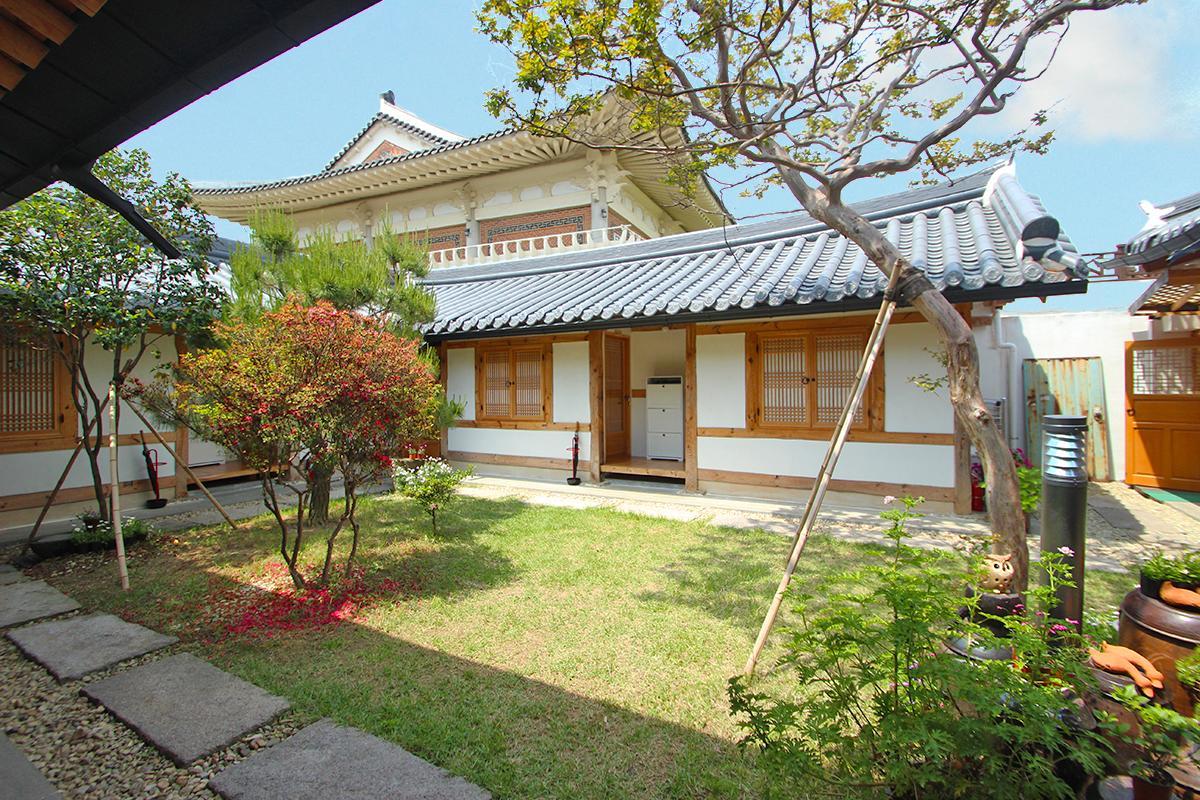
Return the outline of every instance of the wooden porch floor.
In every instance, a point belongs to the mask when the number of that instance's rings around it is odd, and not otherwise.
[[[625,456],[620,456],[609,460],[601,465],[601,474],[624,475],[644,475],[675,478],[686,478],[686,473],[683,462],[664,460],[654,460],[646,458],[636,458]]]

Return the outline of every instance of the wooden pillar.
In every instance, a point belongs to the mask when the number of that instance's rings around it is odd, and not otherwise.
[[[684,448],[685,490],[692,492],[698,491],[697,436],[697,381],[696,358],[696,328],[694,323],[689,323],[686,327],[685,369],[684,390]]]
[[[600,482],[604,442],[604,336],[603,331],[593,331],[588,334],[589,364],[590,431],[589,464],[589,479],[594,483]]]
[[[178,458],[186,464],[189,457],[189,432],[186,426],[178,425],[175,432],[175,448]],[[189,482],[186,474],[177,464],[173,464],[173,469],[175,478],[174,489],[174,499],[185,499],[189,493]],[[175,344],[177,357],[186,353],[188,349],[183,337],[175,336]]]
[[[448,392],[448,366],[447,361],[448,349],[445,343],[443,342],[438,345],[439,369],[439,378],[444,394]],[[438,456],[445,460],[449,451],[448,442],[448,428],[441,428],[439,442],[439,451]],[[469,398],[467,402],[472,402]]]
[[[955,414],[954,423],[954,453],[955,465],[954,470],[953,507],[956,514],[964,515],[971,512],[971,475],[970,471],[971,461],[971,443],[961,423]]]

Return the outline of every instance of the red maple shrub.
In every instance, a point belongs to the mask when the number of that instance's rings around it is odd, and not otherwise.
[[[207,438],[231,450],[260,474],[265,500],[280,529],[280,552],[297,589],[306,585],[298,565],[304,531],[304,509],[313,488],[313,472],[318,467],[341,472],[345,488],[345,507],[327,539],[321,584],[329,581],[335,541],[345,526],[352,530],[352,544],[345,568],[348,575],[359,543],[359,525],[355,516],[360,487],[389,475],[394,459],[402,456],[413,444],[436,435],[437,414],[443,403],[442,391],[416,341],[395,335],[380,323],[356,312],[339,310],[324,302],[307,307],[294,300],[252,322],[242,321],[219,326],[218,335],[225,346],[180,357],[170,404]],[[278,487],[285,487],[296,495],[297,511],[294,520],[284,515]]]

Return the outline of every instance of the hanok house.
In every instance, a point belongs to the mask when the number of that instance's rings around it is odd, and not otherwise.
[[[1146,333],[1126,343],[1126,481],[1130,484],[1169,490],[1200,491],[1200,192],[1157,207],[1147,202],[1141,205],[1148,218],[1141,231],[1118,249],[1117,255],[1099,265],[1105,269],[1133,270],[1136,277],[1153,278],[1152,284],[1131,304],[1130,313],[1150,319]]]
[[[688,489],[761,493],[763,488],[803,489],[810,485],[851,385],[886,279],[857,247],[803,213],[772,221],[696,232],[578,252],[434,269],[424,283],[437,297],[437,315],[425,336],[441,350],[446,392],[465,404],[465,415],[442,438],[446,457],[492,472],[564,479],[578,432],[583,478],[654,476],[682,481]],[[1018,183],[1010,166],[951,183],[883,197],[857,206],[967,315],[982,324],[997,305],[1014,298],[1084,292],[1087,284],[1046,268],[1052,259],[1076,261],[1074,249],[1039,202]],[[916,494],[963,511],[969,510],[969,444],[957,429],[945,387],[932,392],[915,385],[920,375],[943,376],[936,331],[911,310],[897,313],[831,487],[836,491],[880,495]]]

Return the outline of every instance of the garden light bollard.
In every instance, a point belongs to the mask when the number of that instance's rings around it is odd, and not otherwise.
[[[1041,548],[1043,553],[1061,552],[1070,568],[1070,575],[1075,587],[1060,587],[1057,591],[1057,602],[1050,612],[1051,616],[1078,624],[1082,620],[1087,498],[1087,418],[1083,416],[1049,415],[1043,418],[1042,463],[1043,475],[1041,518]]]

